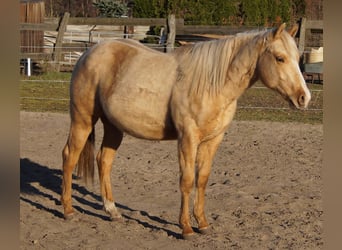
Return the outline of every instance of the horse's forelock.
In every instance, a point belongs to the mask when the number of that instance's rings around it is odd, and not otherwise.
[[[266,49],[273,45],[272,44],[274,40],[272,39],[278,39],[281,41],[284,52],[290,56],[291,57],[299,59],[299,52],[295,41],[292,36],[288,32],[284,30],[280,36],[276,38],[273,37],[273,31],[271,30],[267,32],[264,35],[266,39],[265,48]],[[279,47],[276,48],[279,49]]]

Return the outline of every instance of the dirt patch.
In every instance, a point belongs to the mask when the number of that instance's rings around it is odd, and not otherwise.
[[[145,141],[126,136],[119,150],[112,172],[112,185],[117,206],[124,217],[124,222],[111,222],[103,210],[100,196],[98,178],[93,185],[87,186],[80,180],[73,180],[73,203],[78,213],[77,218],[72,221],[64,221],[62,207],[59,201],[61,184],[61,152],[67,137],[69,125],[69,115],[60,114],[20,112],[20,139],[20,249],[207,249],[321,249],[323,245],[322,232],[322,168],[323,126],[291,123],[251,122],[234,121],[227,133],[216,156],[208,185],[206,199],[206,212],[213,231],[208,235],[196,235],[193,239],[188,241],[180,239],[181,230],[178,225],[178,216],[180,204],[180,194],[178,186],[178,169],[176,141],[165,142]],[[99,147],[102,131],[101,124],[98,122],[96,143]]]

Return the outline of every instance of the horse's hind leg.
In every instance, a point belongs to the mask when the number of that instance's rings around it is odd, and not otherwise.
[[[67,219],[71,218],[74,212],[72,205],[71,197],[72,189],[71,191],[72,179],[72,173],[77,163],[82,150],[84,146],[87,141],[88,137],[92,130],[92,121],[87,122],[83,120],[72,119],[70,129],[69,136],[66,144],[62,152],[63,158],[63,173],[62,190],[61,201],[64,207],[64,217]]]
[[[102,118],[104,129],[104,135],[102,144],[96,158],[98,165],[102,200],[103,198],[104,209],[110,216],[111,220],[116,220],[121,218],[121,214],[118,212],[114,202],[111,186],[111,178],[110,178],[112,166],[115,154],[121,143],[123,137],[123,133],[110,123],[106,118]]]

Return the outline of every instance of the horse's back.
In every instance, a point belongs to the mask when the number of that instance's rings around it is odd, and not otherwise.
[[[94,46],[82,56],[76,66],[72,76],[71,99],[74,105],[82,109],[86,108],[88,112],[102,113],[117,127],[123,131],[138,137],[150,139],[167,139],[175,137],[175,132],[169,110],[169,102],[172,88],[176,78],[176,74],[177,64],[173,57],[166,54],[155,51],[136,42],[128,40],[118,40],[120,41],[106,42]]]

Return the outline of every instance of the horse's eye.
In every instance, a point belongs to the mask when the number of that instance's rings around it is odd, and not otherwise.
[[[285,59],[284,61],[284,58],[280,56],[277,56],[275,57],[277,62],[284,63]]]

